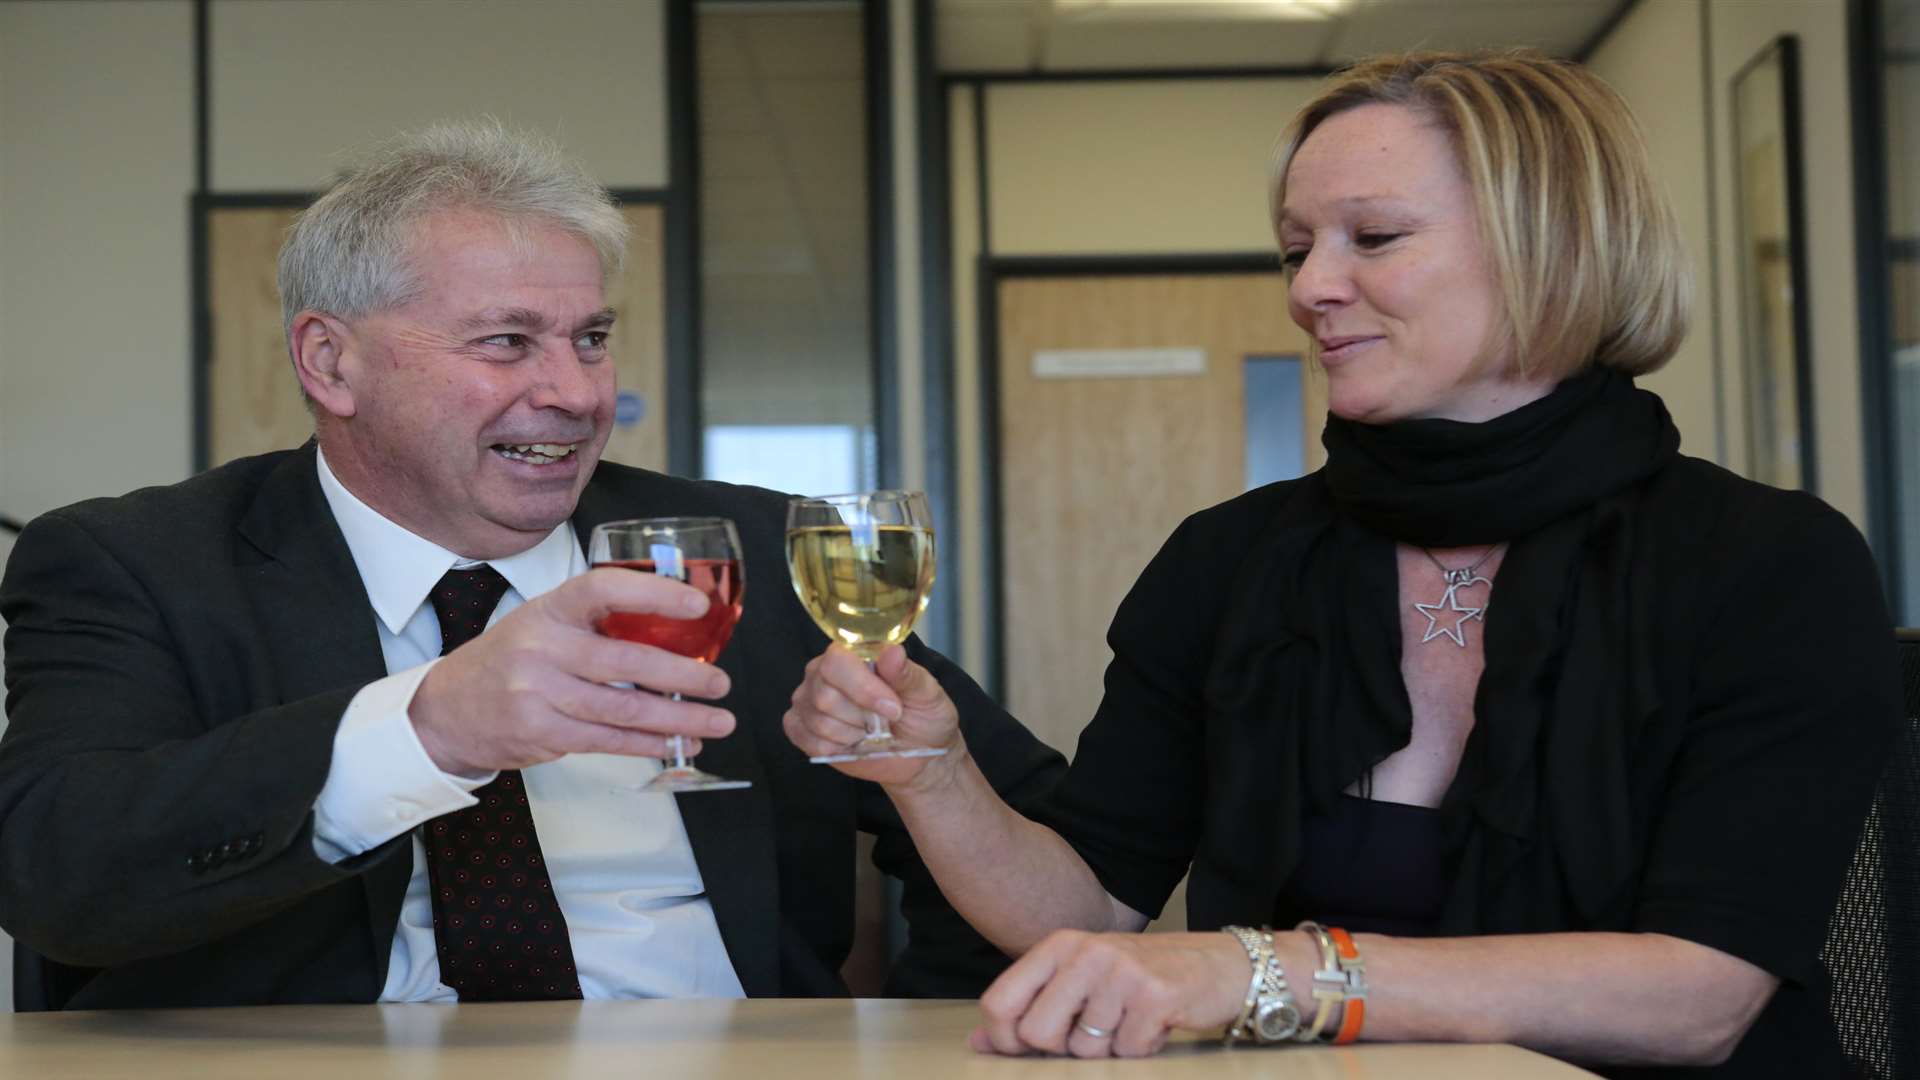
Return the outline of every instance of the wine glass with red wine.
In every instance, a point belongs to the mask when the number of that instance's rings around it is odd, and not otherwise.
[[[714,662],[726,646],[741,614],[744,585],[740,543],[733,521],[721,518],[652,518],[604,523],[593,528],[589,544],[589,560],[595,568],[617,567],[670,577],[690,584],[707,595],[710,606],[700,618],[682,619],[651,613],[611,612],[596,625],[602,635],[647,644],[708,663]],[[664,793],[749,788],[751,782],[724,778],[695,768],[684,751],[684,738],[672,736],[673,762],[636,791]]]

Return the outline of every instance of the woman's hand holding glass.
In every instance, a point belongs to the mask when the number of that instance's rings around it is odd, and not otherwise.
[[[929,601],[935,575],[934,533],[929,503],[922,492],[893,490],[793,499],[787,509],[787,542],[790,573],[796,596],[819,627],[830,638],[862,658],[871,670],[882,651],[905,642]],[[944,746],[917,745],[908,739],[896,738],[886,713],[868,712],[863,737],[809,756],[815,764],[837,764],[851,759],[938,757],[948,752]]]
[[[871,667],[850,649],[835,643],[807,664],[803,681],[794,692],[782,725],[790,741],[811,757],[833,757],[869,735],[869,713],[887,719],[892,732],[902,743],[941,751],[961,749],[957,708],[931,673],[908,658],[903,647],[893,645],[880,652]],[[888,785],[906,784],[920,778],[931,763],[955,764],[956,753],[940,757],[875,757],[833,761],[835,767],[850,775]]]

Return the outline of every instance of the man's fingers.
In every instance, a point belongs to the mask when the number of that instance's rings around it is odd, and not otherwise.
[[[625,729],[590,723],[579,723],[570,742],[574,743],[569,752],[606,754],[663,759],[673,757],[675,750],[672,739],[643,731]],[[699,738],[687,737],[683,739],[685,756],[692,757],[700,754],[703,744]]]
[[[614,612],[648,613],[683,619],[697,617],[705,612],[709,602],[705,594],[680,581],[654,574],[616,567],[601,567],[570,579],[532,602],[550,616],[568,625],[594,630],[607,614]]]
[[[620,729],[646,732],[662,736],[678,734],[700,738],[720,738],[731,734],[736,726],[733,715],[725,710],[694,701],[674,701],[645,691],[606,686],[583,680],[572,680],[554,690],[552,704],[557,711],[574,720]]]
[[[555,641],[549,653],[553,664],[571,676],[597,683],[628,683],[661,693],[677,693],[712,701],[727,696],[731,681],[723,669],[652,646],[614,639],[583,631],[574,631]]]

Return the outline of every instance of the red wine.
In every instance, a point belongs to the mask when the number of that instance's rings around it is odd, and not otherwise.
[[[686,582],[706,594],[711,604],[704,615],[691,619],[678,619],[650,613],[614,612],[601,619],[596,628],[603,635],[650,645],[711,664],[727,645],[742,610],[743,581],[738,560],[689,558],[682,560]],[[595,567],[616,567],[655,573],[654,560],[603,561]]]

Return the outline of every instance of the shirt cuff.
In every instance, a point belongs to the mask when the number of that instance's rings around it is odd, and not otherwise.
[[[350,700],[335,734],[330,771],[315,804],[314,846],[318,856],[334,864],[371,849],[435,817],[478,804],[470,792],[491,781],[497,774],[470,779],[444,772],[435,765],[420,742],[408,714],[410,703],[434,660],[368,684]]]

